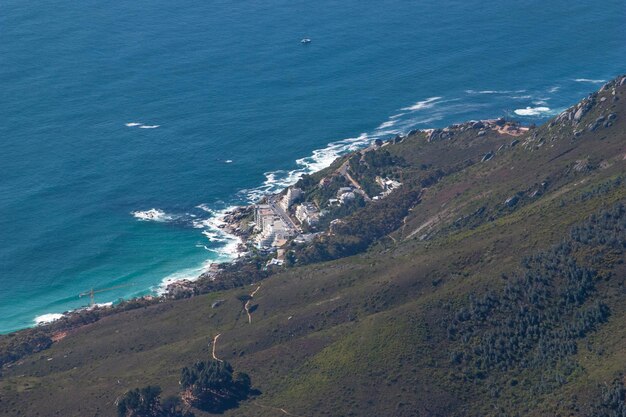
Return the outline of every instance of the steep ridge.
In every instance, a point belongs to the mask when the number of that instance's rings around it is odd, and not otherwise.
[[[0,409],[5,415],[50,416],[115,415],[114,400],[129,389],[158,383],[166,395],[177,393],[181,368],[200,359],[209,359],[213,351],[208,342],[219,334],[219,358],[248,373],[261,394],[224,415],[271,416],[281,409],[300,416],[383,415],[406,416],[600,415],[613,406],[602,399],[602,386],[610,386],[625,370],[626,341],[624,295],[626,214],[619,204],[626,202],[626,77],[619,77],[545,125],[526,128],[503,120],[475,121],[440,129],[414,132],[362,153],[345,156],[330,168],[310,177],[313,185],[353,158],[351,175],[366,189],[376,175],[394,176],[404,185],[387,197],[402,202],[404,193],[419,192],[419,199],[404,212],[400,221],[386,217],[386,202],[374,202],[344,218],[345,225],[316,242],[321,250],[308,253],[312,263],[291,267],[264,280],[262,292],[248,286],[122,312],[78,328],[48,348],[3,368],[0,383]],[[318,263],[312,255],[333,253],[323,245],[347,244],[339,238],[352,224],[362,226],[370,217],[394,226],[390,238],[379,236],[361,254]],[[250,321],[239,299],[254,292],[254,320]],[[384,159],[394,165],[372,163]]]

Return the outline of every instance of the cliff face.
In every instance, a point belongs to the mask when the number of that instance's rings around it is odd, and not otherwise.
[[[376,178],[388,178],[403,184],[385,198],[348,213],[324,238],[294,250],[300,260],[308,256],[312,264],[293,267],[262,280],[252,299],[249,321],[238,298],[251,294],[252,288],[236,288],[119,313],[73,331],[51,347],[4,369],[0,385],[0,410],[7,415],[113,415],[113,401],[130,388],[159,384],[167,395],[179,392],[180,368],[212,355],[206,342],[220,333],[217,355],[249,375],[262,394],[224,415],[273,416],[277,413],[303,416],[342,415],[366,416],[605,415],[624,406],[620,373],[625,372],[626,332],[622,325],[626,317],[624,298],[626,213],[620,203],[626,202],[626,77],[619,77],[541,127],[527,128],[502,120],[474,121],[438,130],[418,131],[342,158],[330,168],[303,180],[301,185],[310,200],[328,201],[323,191],[345,170],[365,190],[375,190]],[[389,204],[407,193],[420,194],[405,210],[390,209]],[[331,261],[317,261],[341,256],[353,244],[358,254]]]

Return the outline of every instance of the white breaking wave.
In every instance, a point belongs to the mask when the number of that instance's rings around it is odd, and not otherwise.
[[[504,94],[523,93],[527,91],[527,90],[478,90],[473,90],[469,89],[471,90],[465,90],[466,93],[471,94]]]
[[[124,124],[126,125],[124,126],[131,127],[137,127],[143,129],[155,129],[160,127],[160,125],[146,125],[140,122],[129,122]]]
[[[323,169],[329,166],[338,157],[347,153],[361,149],[365,147],[378,137],[386,135],[396,131],[379,132],[371,137],[368,134],[364,133],[355,138],[350,138],[337,141],[328,144],[326,148],[314,150],[310,156],[296,160],[297,168],[293,170],[278,170],[265,173],[265,180],[261,186],[251,189],[244,189],[239,192],[245,197],[248,202],[253,202],[257,201],[264,196],[270,193],[276,193],[283,189],[296,183],[303,175],[312,173]]]
[[[217,261],[225,262],[238,257],[240,253],[238,249],[239,245],[243,243],[240,237],[226,232],[223,227],[226,223],[223,217],[229,212],[237,207],[233,206],[220,210],[214,210],[203,204],[196,207],[212,215],[211,217],[198,222],[193,222],[194,227],[205,229],[202,233],[211,241],[217,241],[225,244],[220,247],[214,249],[206,248],[218,255]]]
[[[196,245],[216,255],[213,259],[207,260],[198,266],[184,269],[176,272],[165,277],[155,291],[160,295],[164,293],[168,285],[181,280],[196,281],[203,273],[208,271],[213,264],[232,261],[240,256],[239,245],[243,242],[239,237],[226,232],[220,226],[225,225],[224,215],[236,207],[232,206],[222,210],[214,210],[203,204],[196,207],[211,215],[211,218],[200,220],[192,220],[193,228],[206,229],[202,232],[210,242],[219,243],[220,247],[210,248],[205,245]]]
[[[597,84],[606,82],[604,81],[606,80],[598,79],[592,79],[582,78],[578,78],[573,81],[579,82],[590,83],[592,83]]]
[[[554,86],[548,89],[549,94],[550,93],[554,93],[559,91],[561,87],[559,86]]]
[[[400,109],[402,110],[414,111],[421,110],[431,108],[436,105],[437,101],[441,100],[443,98],[441,97],[431,97],[425,100],[416,102],[416,103],[411,106]]]
[[[203,273],[209,270],[214,261],[206,261],[199,266],[185,269],[174,273],[164,278],[155,290],[158,295],[163,295],[167,288],[167,286],[173,283],[186,280],[189,281],[193,281],[198,280]]]
[[[349,138],[329,143],[325,148],[314,150],[310,156],[296,160],[296,168],[292,170],[277,170],[264,173],[265,181],[256,188],[240,190],[239,195],[249,203],[256,202],[266,195],[272,193],[276,193],[294,184],[304,175],[319,171],[331,165],[336,159],[344,154],[365,148],[377,139],[387,140],[398,134],[403,134],[418,127],[443,119],[447,116],[478,109],[485,104],[478,104],[458,103],[462,100],[458,98],[443,100],[443,97],[436,96],[420,101],[402,109],[410,112],[394,114],[370,133],[362,133],[357,137]],[[428,111],[418,112],[416,111],[433,109]]]
[[[64,316],[63,314],[53,313],[48,313],[50,314],[45,314],[35,317],[34,321],[37,325],[49,323],[57,320],[63,317]]]
[[[225,163],[229,164],[233,162],[233,160],[228,159],[230,160],[225,160]]]
[[[397,120],[390,120],[385,122],[384,122],[375,129],[377,130],[386,129],[386,128],[394,126],[397,122]]]
[[[176,219],[176,216],[170,215],[159,209],[153,208],[148,210],[142,211],[136,211],[130,212],[134,217],[142,221],[168,222]]]
[[[551,109],[548,107],[527,107],[524,109],[518,109],[514,110],[514,113],[521,116],[538,116],[544,114],[550,113]]]

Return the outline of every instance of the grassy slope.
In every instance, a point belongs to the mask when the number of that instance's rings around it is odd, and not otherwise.
[[[599,111],[619,113],[614,126],[574,137],[569,127],[559,131],[546,125],[522,138],[520,145],[500,151],[491,161],[476,164],[447,177],[426,191],[422,202],[407,218],[404,226],[386,239],[364,254],[332,262],[292,269],[263,281],[253,303],[258,305],[250,325],[236,296],[254,291],[256,286],[169,303],[115,315],[75,331],[48,350],[29,357],[5,371],[0,383],[0,414],[30,416],[114,416],[114,399],[130,388],[152,384],[161,384],[166,394],[177,393],[180,368],[211,354],[207,342],[219,332],[218,356],[232,362],[236,370],[246,371],[263,394],[225,415],[280,416],[279,407],[299,416],[384,415],[482,415],[492,411],[483,386],[459,383],[452,375],[444,321],[448,306],[464,305],[469,293],[502,286],[501,273],[516,270],[522,256],[558,241],[570,227],[601,207],[626,199],[624,186],[586,200],[578,196],[625,171],[626,94],[624,86],[617,92],[622,99],[615,103],[607,91],[604,106],[593,110],[586,118],[593,121]],[[624,370],[626,334],[621,325],[626,317],[620,294],[609,283],[604,290],[613,312],[610,322],[588,338],[602,348],[602,355],[580,350],[577,359],[584,369],[569,383],[544,398],[529,398],[523,388],[505,391],[508,406],[525,414],[552,415],[557,412],[577,414],[570,404],[573,393],[581,404],[592,397],[596,386]],[[420,133],[385,149],[402,156],[408,161],[407,176],[422,163],[449,165],[470,158],[479,160],[484,153],[514,139],[493,132],[481,137],[469,130],[448,141],[426,143]],[[530,198],[527,192],[515,209],[505,209],[503,202],[518,191],[530,191],[547,178],[550,184],[541,197]],[[451,227],[452,223],[484,206],[492,219],[461,227]],[[598,168],[578,173],[573,168],[577,161],[587,159]],[[210,304],[217,299],[227,300],[214,310]],[[418,238],[428,232],[426,241]]]

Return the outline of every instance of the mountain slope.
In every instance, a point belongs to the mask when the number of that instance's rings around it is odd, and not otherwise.
[[[370,152],[394,156],[394,166],[353,168],[354,180],[365,183],[377,174],[396,175],[404,185],[387,198],[402,199],[403,193],[418,190],[421,196],[392,233],[380,238],[364,253],[341,259],[289,268],[254,285],[118,313],[72,331],[49,348],[4,368],[0,386],[0,409],[5,415],[48,416],[113,416],[115,400],[129,389],[158,383],[167,395],[177,393],[181,368],[212,353],[249,375],[262,394],[224,415],[268,416],[283,415],[313,416],[578,415],[591,415],[593,406],[600,407],[601,387],[625,371],[626,333],[620,324],[626,319],[624,303],[624,213],[615,207],[626,200],[626,77],[620,77],[544,126],[527,130],[501,121],[473,122],[440,130],[416,132]],[[567,349],[548,338],[576,323],[580,314],[601,303],[608,311],[570,337]],[[345,220],[348,226],[373,215],[388,221],[373,202],[369,209],[356,212]],[[251,294],[257,287],[250,322],[238,296]],[[552,270],[536,269],[530,255],[555,263]],[[524,282],[528,274],[547,280],[544,286]],[[561,295],[582,286],[584,291],[569,301]],[[563,242],[571,248],[555,256],[553,246]],[[532,328],[519,315],[521,310],[530,312]],[[341,164],[314,176],[317,181]],[[331,235],[319,245],[331,244],[338,234]],[[500,339],[515,340],[516,345],[500,345]],[[569,269],[593,271],[579,276]],[[364,160],[362,153],[344,157]],[[216,346],[208,345],[220,333]],[[602,238],[614,234],[614,240]]]

